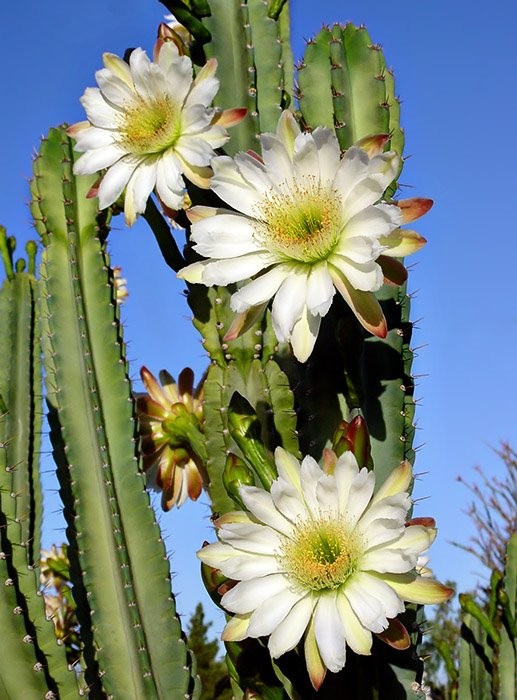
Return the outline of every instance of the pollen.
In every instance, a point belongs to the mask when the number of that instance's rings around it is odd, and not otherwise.
[[[301,262],[314,263],[326,259],[333,250],[340,237],[341,227],[341,200],[338,192],[329,186],[319,184],[315,177],[306,175],[297,182],[285,183],[266,193],[260,205],[262,223],[260,234],[274,250],[288,260],[293,259]]]
[[[356,571],[362,551],[362,543],[355,533],[350,533],[342,522],[323,519],[302,524],[297,530],[295,537],[288,542],[284,547],[281,558],[287,574],[293,582],[306,590],[317,591],[336,589],[347,581],[350,576]]]
[[[162,152],[174,144],[181,132],[181,123],[179,117],[181,110],[169,97],[163,96],[150,102],[140,102],[127,109],[124,116],[124,120],[121,130],[121,141],[128,151],[138,155],[142,155]]]

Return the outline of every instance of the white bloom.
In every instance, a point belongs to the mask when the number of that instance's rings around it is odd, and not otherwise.
[[[158,40],[155,52],[155,63],[151,61],[140,47],[132,52],[128,64],[116,55],[108,53],[103,55],[104,67],[95,74],[99,88],[86,88],[81,100],[89,120],[72,125],[67,132],[76,139],[76,149],[83,153],[74,166],[75,174],[91,174],[103,169],[107,169],[98,189],[99,205],[102,209],[115,202],[125,189],[124,212],[128,224],[134,223],[136,216],[144,211],[148,197],[154,188],[162,202],[171,210],[182,208],[185,188],[183,174],[200,187],[208,187],[211,170],[208,166],[216,148],[221,146],[229,139],[225,128],[243,117],[243,110],[216,111],[209,107],[220,84],[215,76],[217,64],[214,58],[204,66],[193,81],[191,59],[180,54],[175,42]]]
[[[430,200],[408,200],[414,204],[405,207],[380,201],[385,190],[398,174],[400,159],[394,151],[382,152],[388,137],[373,137],[362,142],[364,147],[350,147],[341,158],[338,141],[332,129],[318,127],[311,133],[302,133],[291,113],[286,110],[280,118],[276,134],[261,135],[262,157],[252,153],[240,153],[233,159],[223,156],[212,160],[214,174],[209,187],[236,211],[197,206],[191,211],[193,248],[208,260],[192,264],[178,273],[183,279],[208,285],[225,285],[256,276],[254,280],[240,288],[231,298],[231,308],[240,315],[273,299],[272,315],[275,332],[279,341],[290,341],[295,355],[304,362],[312,352],[322,317],[328,313],[336,288],[350,306],[363,326],[378,337],[385,337],[387,330],[384,315],[373,293],[387,280],[399,285],[405,280],[406,271],[394,257],[401,257],[421,247],[426,241],[413,231],[400,231],[400,223],[414,219],[430,207]]]
[[[277,448],[275,455],[279,476],[273,483],[270,492],[244,485],[239,492],[247,510],[226,514],[217,521],[220,542],[206,546],[198,552],[199,559],[239,582],[222,596],[221,604],[233,615],[225,627],[222,638],[228,641],[269,636],[268,646],[272,657],[276,658],[291,650],[305,637],[305,656],[312,683],[316,688],[320,686],[327,670],[337,672],[345,665],[346,645],[359,654],[371,654],[372,633],[381,633],[388,628],[389,621],[404,610],[404,602],[436,603],[449,598],[451,590],[433,579],[420,577],[415,570],[419,553],[427,549],[435,537],[435,529],[421,525],[406,525],[406,515],[412,503],[408,491],[412,478],[412,467],[404,461],[374,494],[375,474],[359,467],[352,453],[347,451],[337,461],[332,473],[325,473],[310,456],[301,463],[283,449]]]

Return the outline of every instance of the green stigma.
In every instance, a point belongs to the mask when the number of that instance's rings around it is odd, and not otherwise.
[[[285,183],[279,188],[267,193],[260,206],[261,212],[259,217],[262,221],[260,234],[274,250],[286,258],[308,263],[315,263],[326,259],[333,250],[340,237],[341,229],[341,204],[339,193],[331,188],[319,185],[314,177],[305,176],[298,182],[289,186]]]
[[[282,553],[282,562],[288,575],[299,585],[304,589],[313,591],[332,590],[342,585],[356,571],[362,551],[361,542],[357,536],[348,532],[341,522],[321,520],[308,522],[299,527],[295,536],[286,544]]]
[[[121,129],[121,141],[128,151],[137,155],[143,155],[162,152],[175,144],[181,132],[180,108],[168,97],[163,96],[162,98],[148,102],[141,102],[125,111],[124,122]]]

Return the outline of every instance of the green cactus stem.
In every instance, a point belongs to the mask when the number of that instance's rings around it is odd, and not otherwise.
[[[31,187],[34,197],[33,212],[45,246],[41,266],[43,306],[44,359],[53,444],[67,520],[71,569],[85,649],[86,674],[95,694],[102,690],[115,697],[184,698],[195,692],[192,670],[170,589],[170,575],[165,549],[139,468],[133,402],[111,272],[105,246],[106,233],[98,224],[97,201],[86,196],[94,180],[73,175],[74,147],[62,129],[53,129],[42,143]]]

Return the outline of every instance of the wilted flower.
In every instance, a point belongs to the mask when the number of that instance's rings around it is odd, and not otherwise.
[[[81,100],[89,121],[76,123],[67,130],[76,140],[76,149],[83,153],[74,166],[75,174],[90,174],[108,168],[100,183],[90,194],[99,196],[99,207],[103,209],[115,202],[125,189],[124,210],[127,223],[133,224],[137,215],[145,210],[147,199],[154,188],[165,207],[174,210],[183,207],[185,185],[182,175],[200,187],[207,188],[212,170],[208,167],[215,148],[222,146],[229,138],[225,127],[239,122],[246,110],[217,111],[209,106],[220,84],[215,76],[217,64],[215,59],[209,60],[193,80],[191,58],[180,54],[175,42],[158,39],[155,59],[152,63],[140,47],[131,52],[129,64],[114,54],[104,53],[104,68],[95,73],[99,88],[87,88]]]
[[[374,494],[375,475],[365,468],[359,470],[353,452],[345,452],[335,463],[331,472],[325,473],[310,456],[301,462],[281,448],[277,448],[275,456],[279,477],[273,482],[270,493],[254,486],[242,486],[238,492],[247,510],[228,513],[216,521],[220,542],[206,546],[197,553],[200,560],[238,582],[223,595],[220,603],[233,614],[223,632],[223,640],[230,641],[269,636],[268,646],[272,657],[276,658],[291,650],[304,638],[306,663],[314,688],[322,685],[327,669],[337,673],[345,664],[347,646],[359,654],[371,654],[372,633],[382,634],[398,614],[404,611],[404,601],[419,603],[437,603],[449,598],[452,590],[431,578],[420,576],[416,570],[419,553],[428,548],[436,534],[435,528],[405,523],[411,500],[408,490],[412,480],[412,469],[408,461],[400,464]]]
[[[194,263],[180,271],[178,276],[190,282],[211,285],[227,285],[255,276],[254,280],[240,287],[231,297],[231,307],[239,315],[226,337],[232,340],[246,323],[243,319],[249,310],[260,308],[273,298],[272,319],[277,339],[290,342],[295,356],[304,362],[313,350],[322,317],[328,313],[336,288],[365,328],[381,338],[387,334],[386,320],[374,293],[386,281],[397,284],[404,282],[408,273],[396,258],[416,251],[426,240],[413,231],[402,231],[400,225],[421,215],[431,206],[430,200],[416,199],[398,203],[379,202],[384,192],[398,174],[400,158],[394,151],[383,152],[387,136],[372,137],[347,150],[341,158],[337,137],[331,129],[318,127],[311,133],[302,133],[293,115],[286,110],[280,118],[276,134],[269,133],[261,135],[262,157],[252,152],[240,153],[233,159],[223,156],[211,160],[214,173],[210,186],[218,196],[236,210],[199,206],[189,211],[194,249],[209,260]]]
[[[141,376],[148,394],[137,394],[137,402],[144,469],[147,473],[148,483],[162,492],[161,504],[164,510],[168,510],[175,505],[180,506],[184,503],[187,497],[196,500],[202,492],[204,469],[199,454],[199,441],[203,439],[200,430],[203,412],[202,407],[202,390],[200,385],[194,392],[193,384],[194,376],[190,368],[183,369],[176,383],[171,375],[163,369],[159,374],[161,385],[147,368],[141,367]]]

